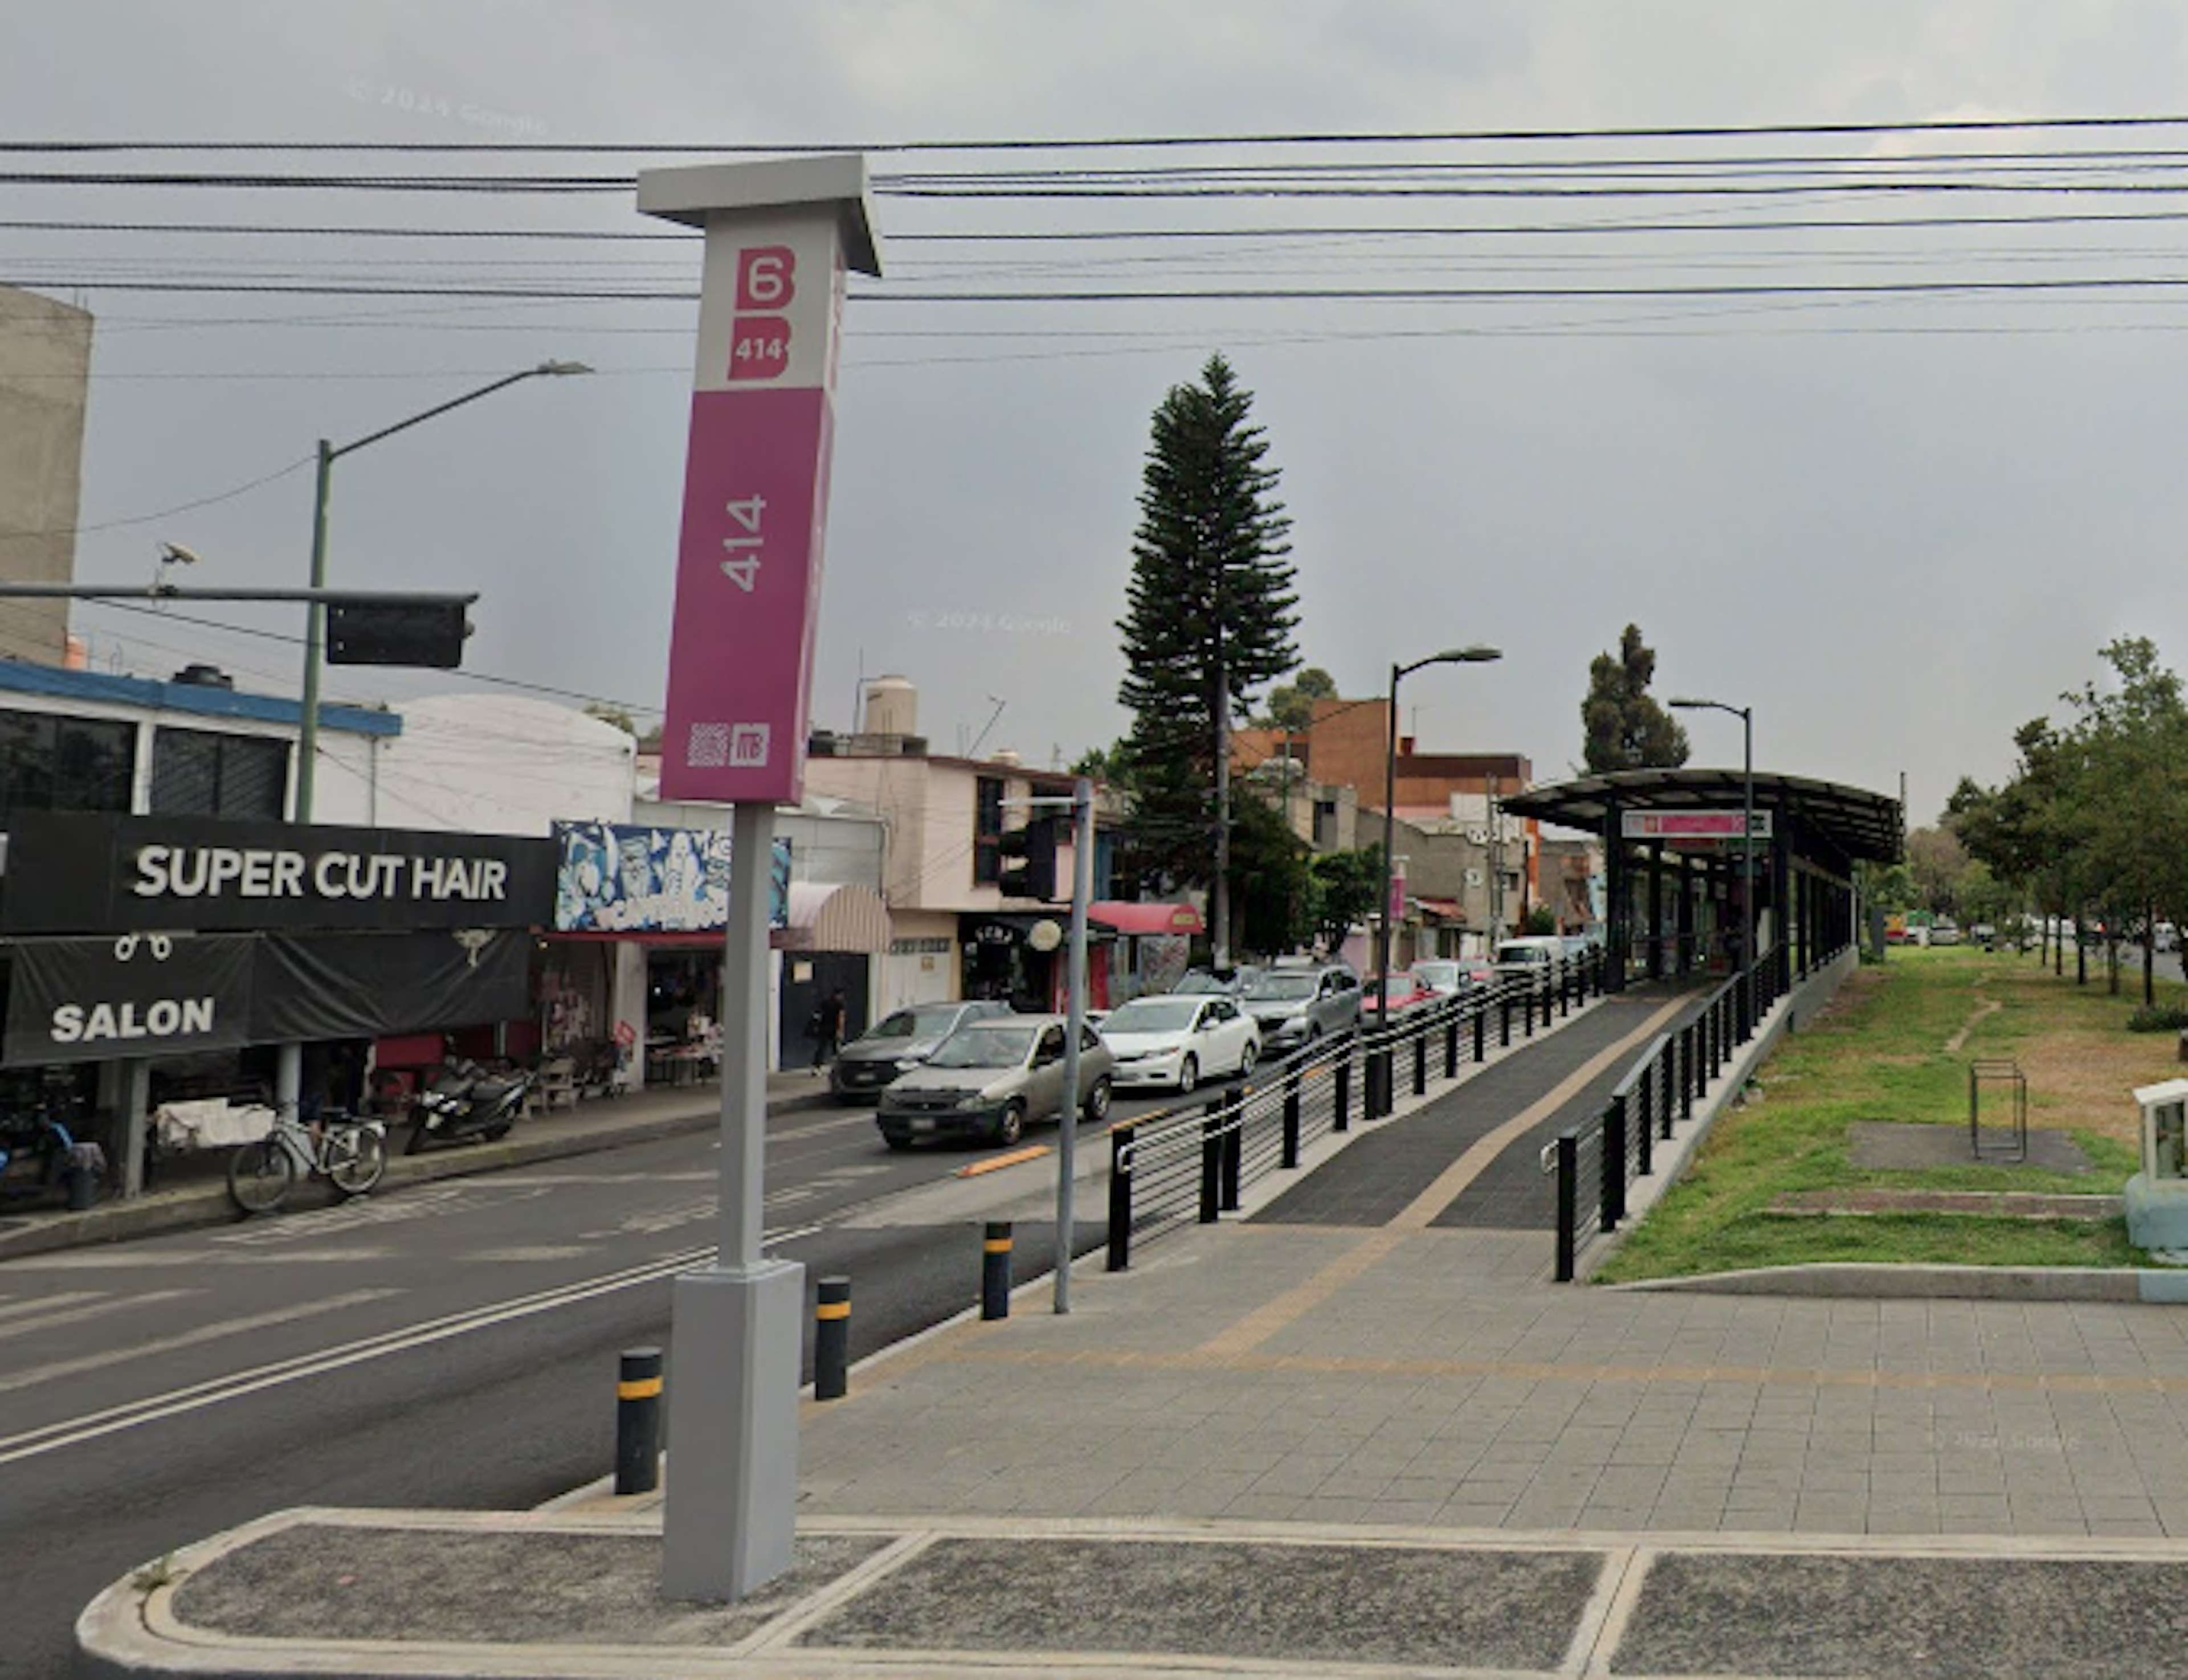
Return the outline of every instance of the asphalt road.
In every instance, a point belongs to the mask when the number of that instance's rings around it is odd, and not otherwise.
[[[621,1349],[668,1342],[670,1277],[712,1255],[717,1151],[713,1138],[693,1136],[494,1175],[437,1182],[341,1205],[94,1250],[33,1256],[0,1266],[0,1667],[8,1680],[63,1680],[75,1614],[103,1586],[169,1550],[277,1508],[307,1503],[522,1509],[595,1479],[612,1469],[616,1360]],[[770,1128],[767,1217],[770,1252],[852,1281],[854,1360],[963,1310],[978,1297],[979,1233],[948,1198],[968,1193],[956,1175],[994,1151],[948,1148],[891,1154],[863,1110],[786,1114]],[[1018,1277],[1040,1276],[1052,1262],[1052,1229],[1019,1223]],[[1081,1184],[1079,1252],[1102,1243],[1101,1197]],[[977,1184],[1053,1185],[1053,1159]],[[1119,1103],[1119,1115],[1164,1106],[1142,1097]]]

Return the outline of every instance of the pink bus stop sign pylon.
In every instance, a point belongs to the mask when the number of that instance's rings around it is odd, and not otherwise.
[[[639,210],[705,229],[706,248],[662,751],[661,796],[710,802],[796,803],[802,791],[822,565],[837,345],[846,273],[880,273],[863,157],[850,155],[646,172],[638,178]]]

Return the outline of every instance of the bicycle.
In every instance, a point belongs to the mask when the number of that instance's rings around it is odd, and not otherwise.
[[[299,1177],[325,1176],[345,1198],[367,1193],[379,1183],[386,1170],[386,1122],[339,1114],[324,1118],[316,1133],[290,1113],[281,1113],[267,1137],[239,1147],[229,1164],[227,1184],[232,1200],[245,1215],[277,1210]]]

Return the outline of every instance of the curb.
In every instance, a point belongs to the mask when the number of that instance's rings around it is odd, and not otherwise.
[[[719,1109],[708,1108],[591,1131],[511,1139],[413,1156],[392,1154],[378,1194],[422,1183],[477,1175],[602,1152],[711,1130],[719,1124]],[[240,1217],[222,1182],[102,1204],[85,1213],[43,1215],[20,1229],[0,1232],[0,1260],[238,1221]],[[330,1186],[315,1179],[292,1190],[289,1208],[299,1211],[332,1206],[341,1199]],[[836,1106],[824,1091],[782,1097],[766,1105],[769,1118]]]
[[[1759,1268],[1599,1286],[1611,1293],[1654,1291],[1817,1299],[1930,1299],[2174,1304],[2188,1301],[2188,1271],[2129,1268],[1994,1267],[1855,1262],[1822,1262],[1781,1267]]]

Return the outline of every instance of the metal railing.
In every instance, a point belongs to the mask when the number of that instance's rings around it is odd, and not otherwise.
[[[1541,1171],[1556,1178],[1555,1279],[1570,1283],[1587,1246],[1615,1232],[1627,1215],[1629,1191],[1638,1180],[1653,1175],[1656,1145],[1673,1139],[1676,1122],[1691,1119],[1710,1084],[1750,1040],[1774,1003],[1792,989],[1790,947],[1780,944],[1721,985],[1692,1018],[1655,1039],[1632,1065],[1598,1113],[1559,1134],[1540,1151]]]
[[[1433,1080],[1453,1081],[1463,1064],[1478,1063],[1604,992],[1604,954],[1593,949],[1548,967],[1544,975],[1509,979],[1442,1001],[1383,1026],[1368,1016],[1358,1031],[1302,1048],[1198,1104],[1118,1122],[1110,1128],[1108,1269],[1125,1270],[1136,1243],[1188,1222],[1211,1223],[1239,1208],[1244,1187],[1299,1166],[1304,1149],[1318,1139],[1395,1112],[1397,1080],[1406,1079],[1414,1095],[1426,1095]]]

